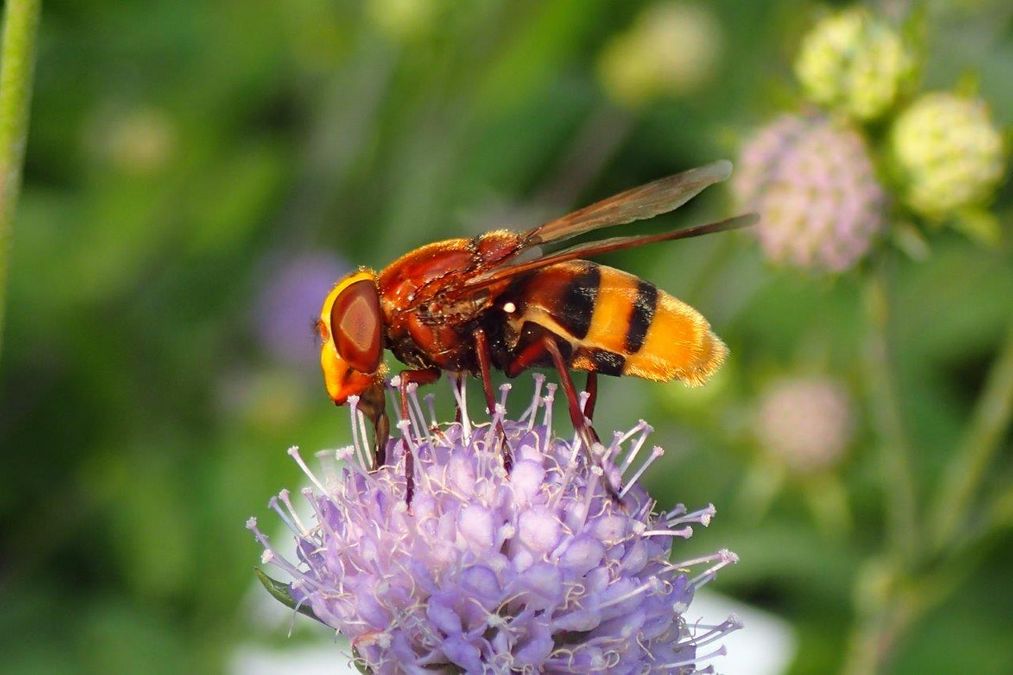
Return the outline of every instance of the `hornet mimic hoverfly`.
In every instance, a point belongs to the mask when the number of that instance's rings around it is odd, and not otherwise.
[[[406,389],[412,383],[433,383],[443,371],[480,376],[489,411],[495,407],[490,371],[495,368],[512,377],[531,367],[553,367],[559,375],[574,428],[582,434],[588,449],[597,437],[590,425],[596,394],[598,374],[635,376],[657,381],[680,380],[692,385],[702,384],[722,363],[728,350],[696,309],[630,273],[585,260],[598,254],[747,226],[756,219],[750,215],[659,234],[618,237],[576,245],[546,254],[540,248],[598,229],[650,218],[680,207],[710,185],[729,178],[731,163],[719,161],[634,188],[522,233],[504,230],[432,243],[410,251],[378,273],[364,267],[337,282],[324,300],[316,329],[322,341],[320,358],[327,392],[337,406],[358,395],[358,407],[372,421],[376,434],[376,464],[382,466],[389,428],[385,407],[383,352],[387,348],[408,367],[400,373],[403,419],[408,419]],[[586,371],[588,396],[583,410],[569,370]],[[411,453],[406,453],[409,500],[412,482]],[[504,447],[504,465],[510,470],[510,451]]]

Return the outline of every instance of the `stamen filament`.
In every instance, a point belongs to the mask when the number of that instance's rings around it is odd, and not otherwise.
[[[627,483],[620,493],[620,498],[624,497],[628,492],[636,483],[650,465],[664,454],[664,450],[659,446],[654,446],[651,454]]]

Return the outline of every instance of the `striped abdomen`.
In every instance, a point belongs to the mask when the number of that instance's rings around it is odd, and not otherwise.
[[[707,320],[693,308],[651,284],[623,271],[586,261],[573,261],[549,266],[517,280],[509,294],[517,309],[508,318],[513,331],[519,332],[526,322],[533,322],[570,343],[569,364],[574,369],[613,375],[630,375],[660,381],[678,379],[692,385],[702,384],[723,362],[727,354],[727,346],[711,331]]]

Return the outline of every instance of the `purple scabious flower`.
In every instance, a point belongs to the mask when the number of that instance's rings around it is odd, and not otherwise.
[[[873,238],[884,228],[886,196],[878,181],[864,138],[846,122],[819,115],[784,115],[759,131],[743,148],[732,186],[737,200],[745,209],[758,211],[762,218],[755,229],[766,257],[776,263],[820,271],[839,272],[852,267],[868,252]]]
[[[299,254],[265,264],[268,272],[262,276],[269,281],[260,290],[250,319],[256,339],[268,355],[277,362],[294,366],[312,366],[315,372],[319,358],[319,350],[316,346],[316,334],[312,328],[312,322],[319,314],[320,300],[341,276],[350,270],[349,264],[337,256],[312,252]]]
[[[264,548],[263,561],[285,571],[293,581],[283,588],[292,604],[350,639],[358,665],[374,673],[486,672],[609,673],[712,673],[698,664],[725,652],[714,644],[741,625],[735,616],[710,626],[686,618],[695,591],[738,558],[727,550],[687,560],[670,560],[673,542],[690,537],[693,524],[708,525],[715,512],[713,505],[690,513],[682,504],[662,513],[637,480],[664,451],[644,449],[651,427],[643,420],[626,432],[616,432],[607,446],[595,443],[593,461],[578,436],[567,440],[552,433],[554,387],[537,374],[534,399],[516,421],[505,416],[507,385],[489,423],[475,424],[465,410],[463,386],[455,391],[461,421],[438,425],[428,394],[429,417],[410,387],[409,419],[398,422],[399,436],[386,448],[393,465],[372,467],[365,445],[365,425],[351,398],[354,445],[321,454],[321,475],[311,471],[294,448],[290,452],[313,484],[302,492],[312,509],[312,523],[298,516],[285,490],[270,504],[296,536],[297,562],[280,557],[252,518],[248,525]],[[405,446],[414,456],[414,498],[406,505]],[[497,423],[501,423],[514,461],[510,473],[505,470]],[[619,486],[619,502],[609,495],[604,480]]]

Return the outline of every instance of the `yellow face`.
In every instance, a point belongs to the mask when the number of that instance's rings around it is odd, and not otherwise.
[[[317,325],[322,344],[320,360],[327,392],[336,405],[343,405],[351,395],[359,395],[382,377],[383,321],[375,275],[371,270],[360,270],[339,281],[325,298]]]

